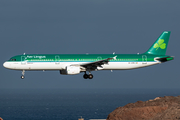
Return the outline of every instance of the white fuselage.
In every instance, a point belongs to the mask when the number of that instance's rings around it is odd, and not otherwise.
[[[86,63],[88,62],[29,62],[25,61],[19,62],[8,62],[8,61],[6,62],[2,65],[6,68],[14,70],[60,70],[65,69],[66,66],[68,66],[76,64],[81,64]],[[139,68],[153,65],[161,63],[162,62],[156,61],[152,61],[150,62],[109,62],[108,64],[102,65],[102,67],[97,70],[123,70]]]

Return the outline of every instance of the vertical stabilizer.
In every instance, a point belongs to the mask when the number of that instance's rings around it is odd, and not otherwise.
[[[164,31],[160,36],[155,42],[149,49],[146,53],[145,51],[145,54],[150,54],[161,55],[165,55],[166,54],[166,50],[167,48],[170,35],[171,32],[169,31]]]

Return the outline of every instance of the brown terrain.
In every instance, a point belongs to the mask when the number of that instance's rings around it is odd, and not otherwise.
[[[140,101],[135,102],[137,103],[130,103],[122,107],[119,107],[117,108],[112,112],[108,115],[107,120],[180,120],[180,96],[175,97],[171,96],[166,96],[164,97],[158,97],[153,100],[145,101],[146,102]]]

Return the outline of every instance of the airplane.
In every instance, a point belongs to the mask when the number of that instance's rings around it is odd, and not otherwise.
[[[3,66],[8,69],[14,70],[18,70],[22,71],[22,74],[21,79],[25,79],[25,71],[43,71],[56,70],[60,71],[60,74],[65,75],[73,75],[78,74],[82,72],[84,72],[83,78],[86,79],[92,79],[93,77],[94,76],[90,73],[93,71],[106,70],[124,70],[140,68],[158,64],[169,61],[174,59],[174,57],[172,56],[165,55],[171,31],[164,31],[154,43],[145,53],[139,54],[114,54],[116,53],[110,54],[28,54],[18,55],[10,58],[8,61],[4,62]],[[88,72],[89,74],[85,73]]]

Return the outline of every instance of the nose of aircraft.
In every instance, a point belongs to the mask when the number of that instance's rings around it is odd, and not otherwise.
[[[4,62],[3,65],[6,69],[8,67],[7,62]]]

